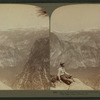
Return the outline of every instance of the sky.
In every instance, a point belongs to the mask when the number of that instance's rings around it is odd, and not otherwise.
[[[76,4],[72,5],[68,5],[57,8],[52,14],[51,19],[51,32],[58,32],[62,33],[73,32],[79,31],[87,29],[91,29],[100,28],[100,4]]]
[[[43,16],[37,16],[39,15],[38,10],[41,8],[32,5],[16,4],[0,4],[0,30],[6,30],[16,28],[35,28],[39,29],[43,27],[49,27],[49,17]]]

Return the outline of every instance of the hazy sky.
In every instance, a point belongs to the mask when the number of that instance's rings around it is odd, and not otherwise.
[[[26,28],[31,27],[35,28],[48,27],[49,25],[49,18],[47,17],[41,16],[37,16],[39,15],[38,10],[41,8],[34,6],[30,5],[18,4],[0,4],[0,30],[5,30],[13,28]]]
[[[100,4],[78,4],[74,5],[68,5],[57,8],[53,13],[51,17],[51,31],[63,32],[78,31],[85,29],[94,28],[100,28]]]

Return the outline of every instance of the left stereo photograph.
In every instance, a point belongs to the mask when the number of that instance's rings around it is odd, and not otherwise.
[[[50,62],[49,57],[49,32],[49,17],[45,10],[40,7],[34,5],[22,4],[0,4],[0,90],[49,90],[49,74],[50,70],[49,63]]]

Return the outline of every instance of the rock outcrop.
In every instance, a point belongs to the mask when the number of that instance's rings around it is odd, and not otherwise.
[[[50,73],[49,64],[49,37],[44,37],[40,38],[35,42],[33,47],[31,51],[29,59],[24,69],[21,74],[18,75],[15,82],[14,83],[14,88],[18,89],[31,90],[45,90],[49,89],[49,71]]]
[[[12,88],[1,82],[0,83],[0,90],[14,90]]]
[[[62,82],[61,84],[59,81],[55,82],[55,87],[52,87],[49,89],[54,90],[93,90],[93,89],[82,82],[78,79],[76,78],[74,78],[75,82],[74,82],[69,85],[66,84]]]

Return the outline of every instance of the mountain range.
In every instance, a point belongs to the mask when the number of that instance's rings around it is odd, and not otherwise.
[[[92,31],[88,32],[90,31],[87,32],[83,31],[77,34],[74,34],[69,37],[66,37],[66,40],[64,40],[58,39],[61,37],[57,37],[54,33],[51,33],[50,37],[51,41],[51,45],[50,43],[51,49],[51,54],[50,52],[51,58],[51,65],[52,67],[59,66],[56,64],[60,64],[57,62],[65,62],[66,66],[66,68],[72,68],[76,69],[74,68],[85,67],[83,68],[90,67],[99,67],[100,63],[99,59],[100,59],[100,31],[90,32]],[[71,38],[69,39],[67,41],[67,38]]]

